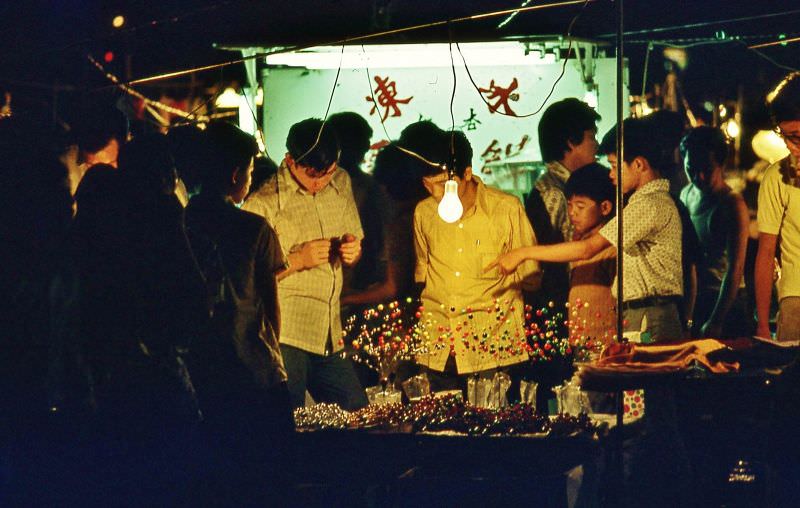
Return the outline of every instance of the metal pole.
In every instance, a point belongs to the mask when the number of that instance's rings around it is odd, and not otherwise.
[[[615,0],[617,9],[617,32],[616,36],[617,56],[616,80],[617,90],[616,113],[617,117],[616,130],[616,155],[617,159],[616,176],[617,181],[616,192],[617,247],[616,267],[617,271],[616,323],[617,341],[621,343],[623,335],[623,286],[624,282],[623,271],[623,205],[622,168],[624,161],[624,129],[623,122],[627,98],[624,92],[624,53],[623,49],[624,29],[624,21],[623,0]],[[615,455],[614,461],[616,468],[616,488],[612,495],[617,501],[621,500],[624,486],[623,427],[624,405],[624,391],[620,389],[616,395],[616,423],[614,439]]]
[[[616,70],[617,92],[617,108],[616,113],[617,117],[616,130],[616,155],[617,161],[616,176],[617,180],[616,195],[617,245],[616,267],[617,271],[617,320],[616,325],[617,341],[622,341],[623,325],[623,315],[622,310],[623,296],[623,213],[622,167],[624,160],[624,144],[623,140],[624,130],[623,126],[624,116],[624,109],[627,102],[623,85],[624,75],[623,26],[623,0],[616,0],[617,8],[617,66]]]

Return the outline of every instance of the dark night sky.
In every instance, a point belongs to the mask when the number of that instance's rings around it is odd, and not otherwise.
[[[57,2],[37,0],[11,0],[0,4],[0,90],[13,90],[17,109],[44,107],[53,93],[49,88],[56,83],[92,93],[106,83],[87,63],[86,53],[102,56],[108,49],[116,53],[112,69],[123,75],[123,54],[131,54],[131,75],[135,78],[222,61],[237,55],[212,49],[212,43],[309,44],[393,28],[519,6],[520,0],[328,0],[295,0],[279,2],[271,0],[61,0]],[[631,89],[639,89],[646,40],[705,39],[721,35],[741,37],[750,43],[774,40],[780,33],[796,37],[800,19],[800,5],[794,0],[737,2],[722,0],[626,0],[626,31],[638,32],[666,27],[679,27],[668,31],[630,34],[626,53],[631,60]],[[688,97],[696,102],[707,98],[734,97],[739,84],[745,87],[745,93],[757,98],[786,71],[746,48],[742,41],[720,44],[697,46],[689,50],[690,63],[682,76]],[[453,37],[458,40],[490,40],[509,35],[563,34],[571,18],[580,10],[579,5],[520,14],[502,30],[495,27],[502,18],[454,25]],[[606,38],[615,30],[614,4],[609,0],[598,0],[588,5],[573,30],[579,36]],[[764,49],[762,53],[780,64],[800,67],[800,43]],[[393,42],[448,38],[444,29],[415,32]],[[203,74],[205,82],[236,78],[242,74],[238,68],[230,67]],[[781,16],[692,27],[686,25],[790,11],[799,11]],[[652,52],[649,83],[663,77],[663,62],[658,51]],[[111,19],[121,13],[128,19],[122,31],[112,28]]]

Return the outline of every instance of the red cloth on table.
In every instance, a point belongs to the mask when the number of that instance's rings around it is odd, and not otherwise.
[[[596,364],[592,367],[623,372],[671,372],[686,369],[695,361],[699,362],[713,373],[725,373],[739,370],[740,364],[736,362],[726,362],[708,357],[715,352],[728,347],[724,344],[714,339],[702,339],[685,342],[660,345],[622,344],[614,343],[607,347]]]

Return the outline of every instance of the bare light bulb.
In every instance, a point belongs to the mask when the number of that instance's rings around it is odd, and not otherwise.
[[[456,181],[451,179],[445,182],[444,195],[438,206],[438,214],[442,220],[448,223],[453,223],[460,219],[463,213],[463,206],[458,196],[458,185]]]

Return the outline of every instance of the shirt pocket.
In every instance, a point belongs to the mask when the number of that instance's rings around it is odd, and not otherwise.
[[[476,270],[477,274],[477,278],[484,280],[496,280],[502,277],[498,268],[494,267],[486,272],[485,268],[500,256],[501,252],[498,247],[481,247],[476,250],[476,258],[478,265]]]
[[[290,253],[297,242],[297,227],[282,214],[278,214],[273,225],[281,250],[286,256]]]

